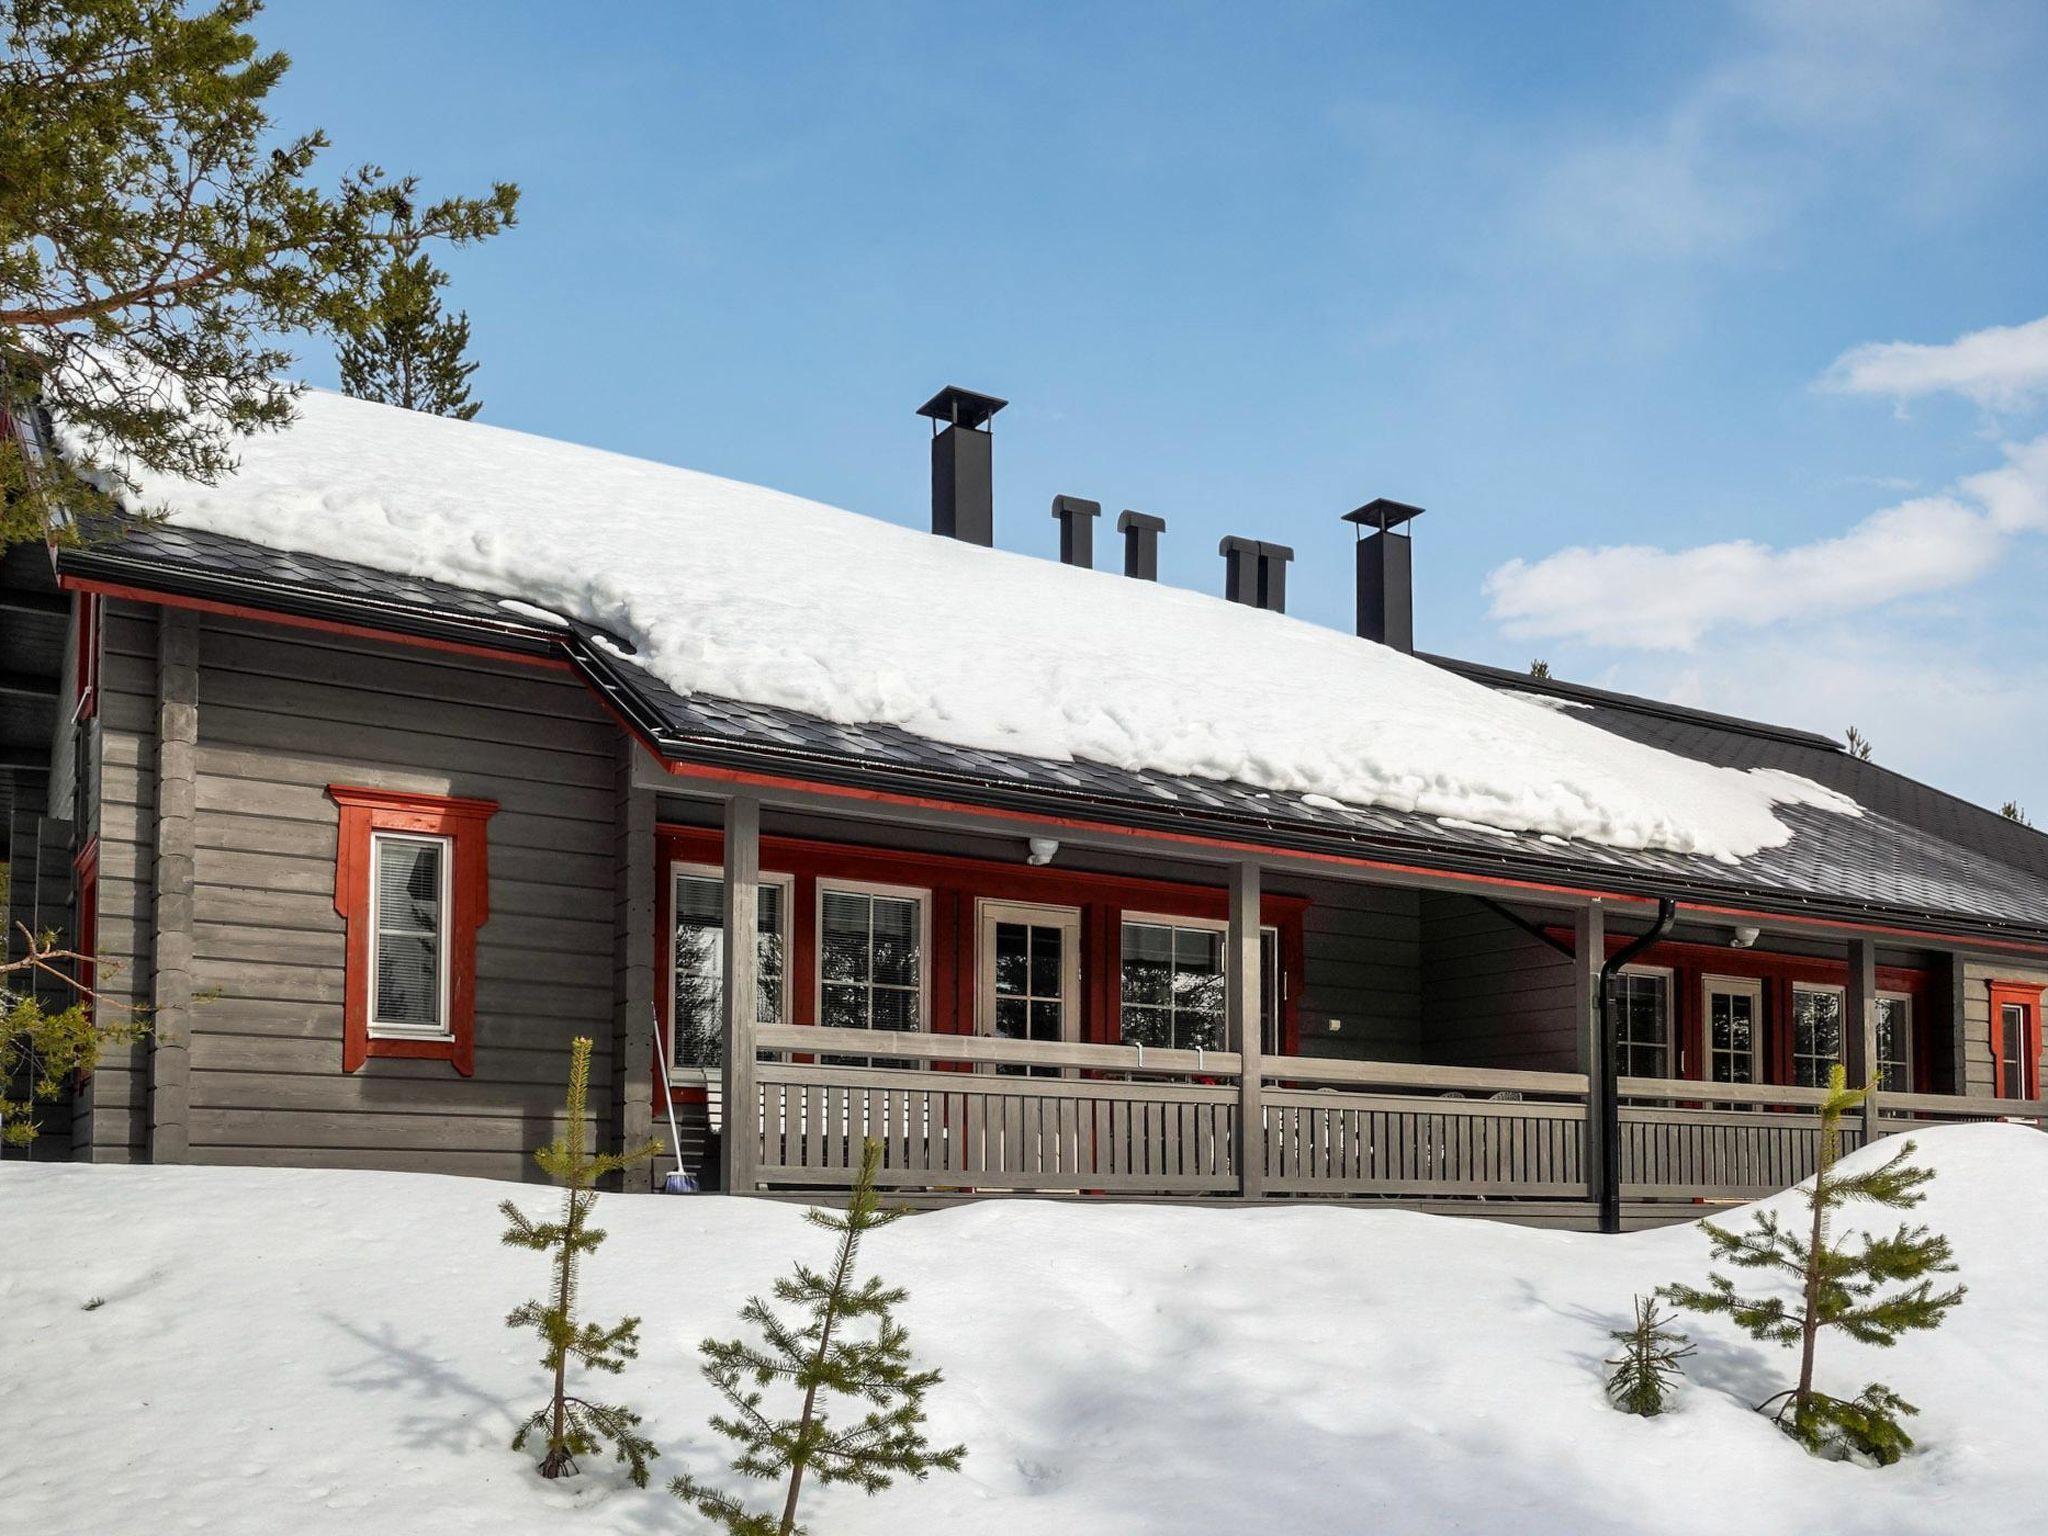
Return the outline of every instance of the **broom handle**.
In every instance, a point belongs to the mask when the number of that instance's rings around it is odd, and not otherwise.
[[[682,1172],[679,1132],[674,1112],[671,1076],[658,1013],[650,1003],[650,1013],[653,1019],[654,1035],[661,1072],[661,1088],[669,1126],[677,1172]]]

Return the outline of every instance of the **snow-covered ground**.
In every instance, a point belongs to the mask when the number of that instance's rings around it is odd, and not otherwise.
[[[1792,835],[1774,807],[1797,802],[1854,814],[1853,801],[1792,774],[1716,767],[1646,746],[1351,635],[1190,591],[956,542],[772,490],[521,433],[310,391],[292,428],[239,444],[241,470],[213,487],[143,474],[141,500],[182,524],[500,594],[596,624],[631,641],[641,662],[674,688],[793,708],[842,722],[894,724],[929,738],[995,750],[1252,783],[1275,791],[1420,812],[1492,828],[1739,859]]]
[[[817,1532],[1059,1533],[1063,1536],[1288,1532],[1992,1533],[2041,1530],[2048,1501],[2048,1308],[2048,1135],[1996,1125],[1940,1130],[1922,1140],[1940,1174],[1923,1215],[1952,1238],[1971,1294],[1945,1327],[1888,1353],[1832,1344],[1822,1364],[1826,1383],[1853,1390],[1876,1375],[1922,1405],[1920,1452],[1884,1471],[1812,1460],[1746,1407],[1783,1382],[1791,1356],[1708,1326],[1677,1412],[1653,1422],[1604,1406],[1599,1363],[1634,1291],[1700,1272],[1707,1244],[1691,1227],[1611,1239],[1359,1209],[1195,1210],[995,1203],[915,1218],[872,1241],[869,1264],[913,1289],[906,1316],[921,1356],[947,1372],[932,1400],[933,1433],[970,1445],[966,1470],[868,1500],[836,1489],[808,1507]],[[0,1401],[7,1405],[9,1451],[0,1460],[0,1528],[27,1534],[204,1531],[213,1536],[685,1531],[703,1527],[663,1491],[636,1491],[608,1460],[568,1484],[544,1485],[505,1441],[543,1391],[532,1339],[501,1326],[503,1313],[543,1285],[539,1258],[498,1246],[500,1184],[398,1174],[0,1165]],[[827,1242],[787,1206],[709,1198],[619,1198],[600,1207],[612,1239],[592,1263],[586,1299],[594,1317],[643,1314],[643,1358],[603,1389],[643,1408],[667,1473],[715,1465],[692,1347],[797,1255]]]

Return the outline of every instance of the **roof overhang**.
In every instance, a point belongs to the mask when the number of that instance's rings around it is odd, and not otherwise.
[[[58,578],[64,588],[573,670],[614,717],[678,780],[748,784],[979,816],[1092,829],[1238,857],[1274,855],[1390,880],[1427,876],[1499,894],[1640,902],[1676,899],[1692,912],[1872,936],[1898,943],[1945,943],[1992,952],[2048,955],[2048,929],[1854,901],[1812,898],[1733,881],[1705,885],[1675,876],[1576,862],[1567,855],[1451,844],[1375,830],[1322,828],[1228,811],[1106,795],[1044,783],[1027,784],[920,764],[867,761],[776,742],[679,734],[670,728],[636,681],[636,670],[586,626],[491,617],[137,559],[105,545],[61,551]]]

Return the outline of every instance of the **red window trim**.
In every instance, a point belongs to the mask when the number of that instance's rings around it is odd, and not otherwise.
[[[1988,985],[1989,1002],[1988,1033],[1993,1065],[1993,1094],[1999,1096],[2005,1073],[2005,1038],[2001,1023],[2002,1008],[2008,1005],[2020,1005],[2026,1010],[2026,1048],[2021,1064],[2021,1098],[2032,1099],[2039,1098],[2039,1062],[2041,1046],[2041,1008],[2044,989],[2041,985],[2012,981],[1991,981]]]
[[[951,855],[905,852],[797,838],[763,837],[760,857],[763,872],[792,877],[787,993],[792,1024],[816,1025],[817,882],[839,880],[919,888],[930,892],[929,1028],[936,1033],[974,1033],[975,899],[982,898],[1078,908],[1081,914],[1082,1040],[1110,1044],[1118,1038],[1118,992],[1112,957],[1120,954],[1120,914],[1127,910],[1179,917],[1227,919],[1229,894],[1222,888]],[[663,1041],[670,1039],[669,957],[673,864],[720,866],[723,860],[722,831],[664,823],[658,826],[654,985],[657,1025]],[[1281,1032],[1284,1052],[1299,1053],[1299,1015],[1304,959],[1303,916],[1311,902],[1302,897],[1268,892],[1262,895],[1261,923],[1278,929],[1283,985]],[[678,1084],[671,1095],[677,1103],[702,1102],[707,1090]],[[651,1064],[658,1111],[669,1099],[657,1056]]]
[[[73,717],[75,723],[95,717],[100,673],[101,600],[95,593],[83,592],[78,595],[74,628],[75,637],[74,680],[76,700]]]
[[[95,836],[79,852],[73,860],[75,904],[71,948],[84,957],[77,965],[77,981],[89,992],[97,985],[97,890],[99,855],[99,839]],[[75,1083],[83,1084],[92,1076],[92,1067],[82,1067],[76,1074]],[[81,997],[90,1017],[94,1010],[94,1002],[89,994]]]
[[[334,906],[346,924],[343,1057],[344,1072],[357,1072],[370,1057],[445,1060],[463,1077],[474,1074],[475,935],[488,919],[487,823],[498,808],[496,801],[458,798],[331,784],[326,791],[339,810]],[[369,1025],[372,933],[369,920],[371,835],[378,831],[425,833],[448,838],[453,850],[447,960],[449,967],[449,1036],[444,1039],[418,1040],[371,1036]]]

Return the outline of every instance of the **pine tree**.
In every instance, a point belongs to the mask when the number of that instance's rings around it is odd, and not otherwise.
[[[95,1066],[107,1045],[134,1042],[147,1031],[145,1010],[117,1004],[81,979],[95,958],[61,947],[54,932],[36,933],[19,924],[24,949],[16,959],[0,963],[0,1146],[27,1147],[38,1135],[37,1106],[58,1102],[66,1082]],[[60,989],[72,1000],[54,1011],[30,991],[15,990],[25,982]]]
[[[75,538],[79,521],[104,510],[103,484],[133,490],[135,466],[212,483],[231,470],[238,438],[290,422],[294,389],[276,382],[294,361],[281,342],[295,335],[349,331],[363,321],[403,219],[405,238],[461,244],[490,237],[515,221],[517,188],[500,182],[485,197],[423,201],[412,178],[392,179],[371,165],[331,174],[320,159],[329,142],[323,132],[278,133],[269,99],[291,64],[284,53],[262,51],[252,28],[261,0],[0,0],[0,400],[19,427],[48,412],[63,423],[79,459],[58,465],[33,433],[0,432],[0,547],[19,539]]]
[[[650,1159],[661,1149],[658,1140],[620,1154],[590,1154],[585,1119],[592,1040],[580,1037],[573,1041],[570,1080],[562,1127],[553,1142],[535,1152],[535,1161],[564,1188],[563,1214],[558,1222],[534,1223],[508,1198],[499,1207],[509,1222],[504,1244],[549,1253],[552,1276],[549,1302],[528,1301],[507,1316],[507,1327],[534,1329],[544,1344],[542,1363],[552,1376],[552,1398],[519,1428],[511,1447],[520,1451],[535,1434],[544,1438],[547,1450],[538,1468],[544,1479],[578,1473],[575,1457],[593,1453],[609,1440],[637,1486],[648,1484],[648,1462],[659,1453],[637,1430],[641,1417],[624,1406],[594,1402],[567,1391],[567,1367],[572,1358],[585,1367],[617,1375],[638,1354],[638,1318],[630,1316],[609,1328],[576,1320],[580,1260],[603,1243],[606,1233],[588,1224],[600,1178]]]
[[[1860,1247],[1830,1241],[1829,1218],[1838,1208],[1860,1200],[1898,1211],[1919,1205],[1934,1171],[1911,1164],[1916,1145],[1909,1140],[1883,1165],[1855,1175],[1837,1175],[1842,1119],[1866,1100],[1870,1089],[1847,1089],[1843,1069],[1836,1066],[1822,1110],[1817,1172],[1805,1192],[1809,1215],[1807,1234],[1787,1231],[1773,1211],[1760,1211],[1749,1231],[1739,1235],[1703,1222],[1717,1262],[1784,1275],[1798,1284],[1798,1298],[1741,1295],[1729,1277],[1714,1272],[1706,1289],[1670,1284],[1661,1293],[1679,1305],[1706,1314],[1724,1314],[1758,1340],[1800,1348],[1798,1383],[1757,1405],[1810,1450],[1820,1453],[1860,1452],[1881,1464],[1896,1462],[1913,1443],[1900,1420],[1919,1411],[1884,1385],[1873,1383],[1854,1399],[1835,1398],[1814,1387],[1818,1340],[1826,1330],[1838,1330],[1859,1342],[1888,1347],[1909,1331],[1935,1328],[1966,1293],[1960,1285],[1936,1292],[1934,1277],[1956,1272],[1947,1238],[1902,1223],[1889,1238],[1864,1233]]]
[[[2000,807],[2000,814],[2007,819],[2022,825],[2030,828],[2033,824],[2023,808],[2015,801],[2009,800]]]
[[[1663,1413],[1683,1371],[1681,1361],[1697,1352],[1685,1335],[1667,1327],[1668,1319],[1659,1315],[1657,1295],[1634,1299],[1635,1322],[1631,1327],[1613,1331],[1610,1336],[1623,1346],[1622,1354],[1605,1362],[1611,1369],[1606,1383],[1609,1398],[1617,1408],[1637,1416],[1652,1417]]]
[[[1846,747],[1850,755],[1860,761],[1870,761],[1873,753],[1872,742],[1855,726],[1850,724],[1845,733]]]
[[[841,1237],[829,1276],[800,1263],[773,1287],[776,1299],[807,1314],[801,1323],[786,1320],[759,1297],[750,1298],[740,1316],[760,1332],[766,1347],[741,1340],[707,1340],[700,1346],[706,1377],[723,1396],[731,1412],[711,1419],[712,1427],[741,1447],[731,1467],[743,1476],[764,1480],[787,1476],[780,1516],[748,1511],[737,1498],[713,1490],[687,1475],[672,1480],[671,1490],[733,1536],[793,1536],[804,1479],[811,1473],[824,1485],[847,1481],[871,1495],[888,1488],[897,1475],[923,1480],[932,1469],[958,1470],[967,1450],[961,1445],[934,1452],[922,1432],[924,1395],[942,1379],[939,1371],[913,1371],[907,1333],[891,1314],[907,1295],[872,1276],[856,1287],[853,1276],[862,1237],[905,1214],[880,1208],[874,1186],[883,1149],[871,1138],[864,1145],[861,1169],[844,1214],[811,1209],[808,1221]],[[801,1407],[794,1418],[772,1418],[762,1410],[765,1389],[775,1383],[801,1392]],[[870,1405],[859,1421],[842,1430],[828,1420],[824,1399],[828,1394]],[[874,1326],[853,1337],[849,1327],[865,1323]]]
[[[448,279],[415,243],[399,248],[380,275],[376,296],[361,324],[343,334],[338,352],[342,389],[351,396],[466,421],[478,414],[482,402],[470,398],[468,384],[478,365],[465,359],[471,333],[466,312],[444,317],[439,291]]]
[[[1534,679],[1548,679],[1552,676],[1550,666],[1546,659],[1533,659],[1529,666],[1529,675]]]

